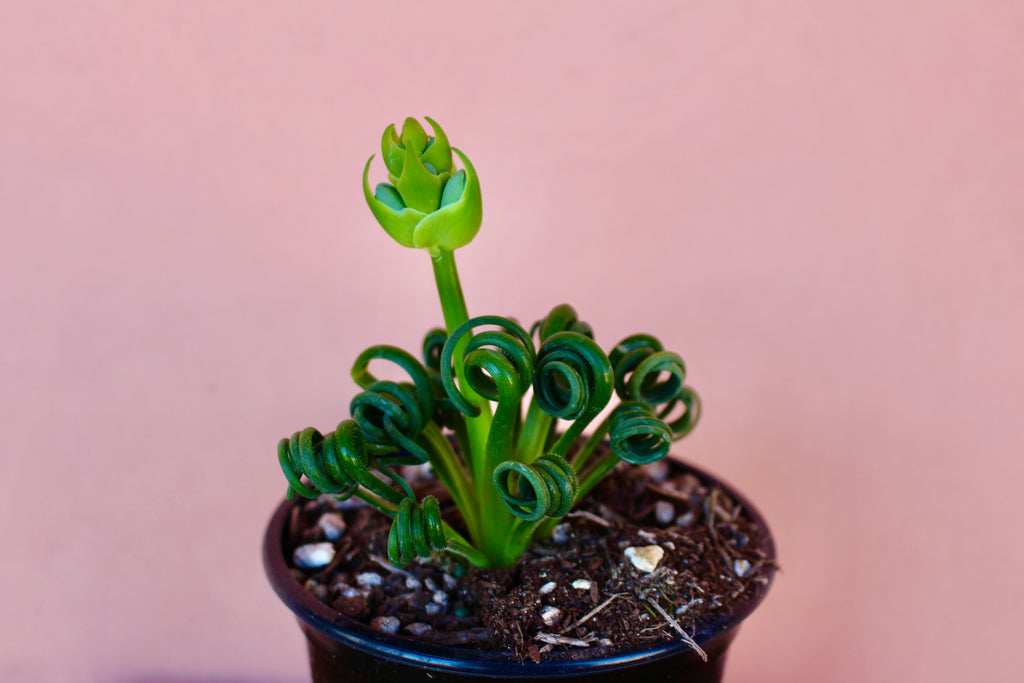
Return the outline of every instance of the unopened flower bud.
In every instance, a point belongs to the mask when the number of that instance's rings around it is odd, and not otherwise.
[[[384,132],[382,142],[382,155],[391,183],[380,183],[371,193],[368,176],[373,157],[367,162],[363,178],[364,195],[375,217],[389,235],[403,246],[426,249],[433,255],[442,250],[454,250],[470,242],[478,231],[482,220],[482,206],[478,179],[472,165],[462,152],[451,147],[441,127],[432,119],[425,117],[432,127],[433,137],[429,136],[415,119],[406,118],[400,136],[392,123]],[[455,171],[452,156],[453,150],[463,163],[464,169]]]

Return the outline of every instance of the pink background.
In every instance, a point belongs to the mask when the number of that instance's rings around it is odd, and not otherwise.
[[[573,302],[606,346],[635,331],[650,331],[683,354],[707,409],[701,426],[677,451],[726,477],[754,498],[774,527],[784,569],[764,606],[747,622],[730,659],[729,681],[1019,681],[1023,623],[1024,314],[1024,5],[1014,2],[560,2],[512,3],[140,2],[42,3],[5,1],[0,8],[0,477],[0,681],[284,683],[307,676],[302,636],[263,578],[258,552],[264,523],[285,489],[273,452],[277,439],[307,425],[333,429],[355,391],[347,372],[358,351],[375,342],[413,347],[440,318],[426,255],[394,245],[375,224],[361,197],[359,176],[386,123],[431,114],[471,157],[482,177],[486,224],[459,259],[471,313],[509,313],[529,322],[563,300]]]

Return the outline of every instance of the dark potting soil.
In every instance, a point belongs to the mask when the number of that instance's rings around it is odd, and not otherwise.
[[[293,570],[297,579],[318,599],[351,618],[387,632],[434,644],[511,652],[538,662],[547,651],[584,650],[590,657],[691,635],[718,612],[728,612],[735,601],[768,583],[774,566],[762,550],[757,528],[741,508],[720,489],[708,486],[693,474],[670,474],[667,462],[647,467],[619,467],[558,525],[550,538],[534,545],[508,570],[465,569],[440,554],[397,569],[386,561],[389,518],[354,501],[339,503],[327,495],[294,508],[286,549],[330,541],[342,517],[347,531],[333,543],[334,556],[327,566]],[[436,495],[445,507],[445,491],[432,480],[416,482],[418,496]],[[659,560],[653,572],[637,556]]]

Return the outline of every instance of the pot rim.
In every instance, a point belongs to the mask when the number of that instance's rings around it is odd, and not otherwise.
[[[597,657],[582,657],[579,651],[549,652],[541,662],[523,661],[509,653],[431,644],[377,631],[334,610],[310,594],[293,575],[284,552],[284,537],[293,507],[305,503],[305,499],[283,500],[270,519],[263,541],[263,563],[266,574],[276,594],[295,614],[300,621],[332,639],[380,658],[407,665],[444,672],[525,677],[569,676],[609,671],[692,651],[689,645],[679,638],[633,650]],[[730,614],[723,615],[704,624],[692,637],[704,650],[713,649],[714,641],[731,639],[731,635],[764,599],[774,579],[775,566],[768,566],[766,583],[756,585]],[[712,483],[740,504],[761,532],[761,548],[772,560],[776,559],[774,540],[764,518],[755,506],[731,485],[705,470],[680,459],[669,457],[669,464],[686,469],[707,483]]]

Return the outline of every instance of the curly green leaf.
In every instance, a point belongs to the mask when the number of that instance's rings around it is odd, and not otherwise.
[[[479,413],[479,408],[471,403],[456,384],[453,357],[461,339],[478,327],[485,326],[496,326],[502,329],[484,331],[470,338],[463,351],[463,360],[468,388],[489,400],[500,401],[503,396],[508,399],[521,397],[529,387],[533,376],[535,355],[532,341],[528,333],[512,320],[498,316],[482,316],[469,320],[454,331],[449,337],[442,351],[440,366],[444,388],[455,406],[464,414],[474,416]]]
[[[610,417],[609,438],[612,451],[620,459],[634,465],[650,464],[665,457],[668,453],[672,442],[672,434],[669,428],[654,412],[648,404],[637,401],[629,401],[621,404],[614,409]]]
[[[508,461],[499,464],[494,471],[494,484],[509,510],[520,519],[533,521],[546,517],[558,518],[567,514],[575,502],[578,491],[578,481],[570,465],[560,455],[546,454],[530,464]]]
[[[403,500],[399,506],[389,533],[388,546],[389,561],[397,567],[403,567],[416,558],[429,556],[432,552],[446,549],[447,544],[438,502],[434,496],[427,496],[421,504],[410,498]]]
[[[309,427],[292,435],[291,439],[282,439],[278,445],[279,463],[289,483],[288,497],[293,498],[295,493],[311,499],[322,493],[334,495],[340,499],[351,497],[361,487],[397,505],[407,495],[412,497],[412,492],[404,480],[388,477],[403,487],[404,494],[394,489],[386,482],[376,478],[371,470],[371,461],[364,434],[356,422],[352,420],[343,420],[335,431],[324,435],[314,428]],[[301,481],[304,474],[312,486]]]

